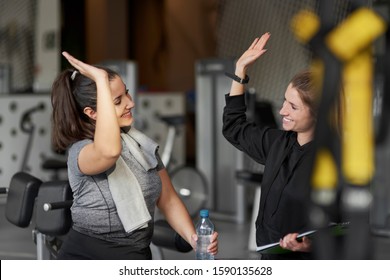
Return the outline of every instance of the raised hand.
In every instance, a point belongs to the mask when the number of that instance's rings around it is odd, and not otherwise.
[[[62,54],[69,62],[70,64],[82,74],[86,76],[96,82],[99,79],[103,79],[107,78],[108,73],[104,70],[88,64],[81,61],[77,59],[68,53],[64,51]]]
[[[265,46],[270,37],[271,34],[267,32],[267,33],[263,34],[260,38],[256,38],[251,45],[241,56],[236,63],[236,69],[239,69],[244,71],[245,73],[246,68],[253,63],[262,55],[266,52]]]

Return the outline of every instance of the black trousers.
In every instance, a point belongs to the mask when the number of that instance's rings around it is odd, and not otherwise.
[[[135,248],[127,245],[110,242],[85,235],[71,229],[62,245],[57,259],[62,260],[148,260],[152,259],[151,251],[149,247],[139,250],[135,250]]]

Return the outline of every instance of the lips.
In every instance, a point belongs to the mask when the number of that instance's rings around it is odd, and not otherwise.
[[[124,118],[128,118],[132,116],[131,111],[129,111],[127,112],[120,117]]]

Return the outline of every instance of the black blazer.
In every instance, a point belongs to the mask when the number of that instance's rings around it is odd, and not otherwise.
[[[275,129],[260,127],[246,119],[246,108],[244,95],[236,96],[226,96],[226,104],[223,115],[223,134],[227,140],[237,148],[245,153],[257,162],[265,166],[261,188],[260,206],[256,223],[256,241],[258,246],[278,241],[288,233],[301,232],[308,230],[308,204],[310,200],[310,181],[314,151],[314,147],[312,142],[300,147],[296,138],[296,133]]]

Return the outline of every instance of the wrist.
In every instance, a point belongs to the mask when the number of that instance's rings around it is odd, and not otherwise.
[[[225,75],[228,77],[241,84],[247,84],[249,81],[249,76],[245,74],[240,76],[236,74],[232,74],[227,72],[225,72]],[[236,71],[235,73],[237,73]]]

